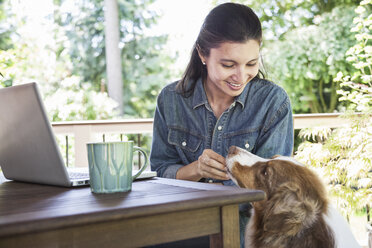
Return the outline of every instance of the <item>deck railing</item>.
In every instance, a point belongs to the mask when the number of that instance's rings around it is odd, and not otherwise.
[[[86,150],[86,143],[93,142],[100,142],[105,139],[105,134],[139,134],[152,133],[153,127],[153,119],[125,119],[121,120],[111,120],[89,121],[55,122],[51,124],[56,135],[65,135],[66,139],[66,158],[69,159],[68,149],[69,137],[74,136],[74,159],[73,164],[84,167],[88,165]],[[346,120],[338,120],[340,114],[336,113],[327,114],[298,114],[294,115],[294,128],[299,129],[311,127],[338,127],[345,124]]]

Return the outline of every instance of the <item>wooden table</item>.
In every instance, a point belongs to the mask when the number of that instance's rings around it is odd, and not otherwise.
[[[238,203],[261,200],[265,197],[263,192],[218,185],[160,178],[133,182],[132,191],[124,193],[106,194],[92,194],[89,187],[82,187],[73,189],[9,181],[5,180],[0,171],[0,247],[90,247],[138,247],[209,235],[211,247],[239,247],[239,228]]]

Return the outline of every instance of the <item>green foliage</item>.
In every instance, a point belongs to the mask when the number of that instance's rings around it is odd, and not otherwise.
[[[112,119],[116,113],[115,109],[118,104],[113,100],[107,96],[107,93],[98,92],[98,93],[91,89],[91,85],[87,83],[81,84],[79,78],[75,77],[69,77],[71,78],[66,78],[58,84],[58,87],[53,90],[53,94],[47,95],[45,99],[45,105],[52,121],[72,121],[81,120]]]
[[[339,71],[350,75],[354,69],[346,58],[345,51],[354,44],[355,40],[353,35],[350,31],[354,14],[353,10],[360,0],[342,0],[338,1],[320,0],[236,0],[232,2],[242,3],[252,7],[259,17],[262,23],[264,35],[263,49],[264,61],[267,66],[268,78],[282,85],[284,89],[288,92],[292,102],[294,113],[311,113],[332,112],[340,108],[337,92],[339,85],[333,79]],[[214,0],[215,3],[221,3],[225,1]]]
[[[306,141],[300,145],[295,158],[316,171],[327,183],[329,192],[333,198],[339,210],[343,212],[345,216],[350,215],[361,210],[372,201],[372,131],[371,133],[372,120],[369,115],[363,118],[356,116],[350,120],[350,116],[346,121],[340,120],[341,122],[351,121],[351,124],[341,128],[337,128],[333,130],[326,128],[317,130],[322,134],[327,133],[326,137],[323,136],[323,141],[313,142]],[[309,132],[303,131],[302,136],[304,139],[306,135],[311,135]],[[313,136],[317,131],[311,130]]]
[[[124,88],[124,112],[126,116],[131,116],[145,118],[152,117],[155,109],[157,95],[165,83],[169,83],[170,78],[172,74],[168,68],[172,61],[170,57],[155,51],[155,49],[160,49],[162,44],[166,42],[166,37],[153,37],[151,38],[144,38],[138,41],[132,41],[127,43],[124,47],[122,52],[123,56]]]
[[[62,66],[55,71],[50,72],[53,76],[47,73],[48,69],[48,62],[43,59],[39,60],[42,53],[34,53],[35,51],[31,44],[22,44],[18,43],[15,48],[4,51],[0,51],[0,69],[3,73],[3,80],[0,81],[0,87],[7,87],[21,83],[27,83],[33,81],[38,81],[45,103],[46,108],[51,121],[85,120],[106,119],[112,119],[116,114],[115,108],[117,107],[117,103],[107,96],[107,93],[102,93],[94,91],[89,83],[81,83],[82,81],[79,77],[73,76],[66,76],[66,68]],[[31,63],[37,61],[41,63]],[[49,53],[44,57],[48,57]]]
[[[345,75],[340,71],[334,81],[340,83],[341,88],[338,92],[341,96],[340,100],[346,102],[348,105],[348,109],[359,111],[366,113],[371,112],[372,102],[372,36],[371,32],[372,28],[372,13],[371,0],[364,0],[356,10],[359,16],[354,19],[355,27],[351,30],[356,33],[357,44],[356,44],[347,51],[347,60],[350,61],[357,70],[351,75]]]
[[[37,53],[41,50],[36,46],[32,47],[33,41],[25,37],[23,41],[14,43],[12,48],[5,50],[0,50],[0,70],[4,76],[0,82],[0,87],[8,87],[17,84],[24,83],[28,83],[34,81],[43,81],[47,73],[39,70],[47,65],[51,61],[43,59],[49,55],[48,51]]]
[[[123,89],[124,109],[125,116],[138,117],[149,117],[153,115],[157,95],[160,90],[165,84],[169,82],[170,72],[165,69],[173,61],[170,57],[165,55],[162,51],[163,46],[167,40],[166,36],[150,37],[145,36],[144,31],[154,24],[158,16],[154,13],[147,10],[147,6],[153,2],[153,0],[138,1],[132,0],[130,1],[118,1],[119,7],[120,29],[120,44],[122,48]],[[73,65],[72,73],[79,76],[86,82],[90,82],[97,92],[105,81],[106,71],[104,32],[104,14],[103,9],[104,1],[92,0],[87,1],[72,1],[78,11],[74,12],[60,12],[56,21],[63,29],[68,39],[60,42],[59,54],[64,55],[68,54]]]
[[[38,82],[47,103],[46,104],[53,121],[114,118],[118,114],[114,109],[115,105],[105,93],[98,93],[104,91],[106,64],[105,57],[103,1],[94,0],[80,1],[61,0],[54,1],[55,7],[53,14],[42,19],[49,25],[46,33],[48,38],[40,40],[27,31],[27,18],[19,13],[12,13],[12,6],[10,1],[7,14],[10,18],[0,20],[0,34],[4,25],[16,27],[16,35],[12,35],[12,46],[6,50],[0,50],[0,87],[6,87],[16,84],[27,83],[33,81]],[[151,117],[155,107],[156,97],[161,88],[169,81],[170,73],[167,69],[173,60],[161,50],[167,40],[166,36],[152,37],[145,37],[145,30],[155,23],[157,15],[147,10],[147,7],[153,0],[133,1],[119,1],[122,57],[124,84],[124,96],[125,116],[136,117]],[[43,43],[50,38],[50,43]]]
[[[59,61],[56,61],[56,54],[53,42],[49,43],[45,43],[41,42],[30,33],[26,27],[25,17],[16,13],[6,20],[17,28],[14,38],[12,48],[0,51],[0,70],[3,76],[0,82],[0,87],[7,87],[18,84],[33,82],[38,82],[42,95],[44,99],[46,108],[51,121],[82,120],[105,119],[110,119],[114,117],[116,113],[115,109],[117,104],[104,93],[99,93],[95,91],[89,83],[85,83],[80,77],[71,75],[72,64],[68,62],[68,56],[59,53]]]
[[[57,25],[55,31],[55,37],[59,46],[57,48],[57,60],[60,60],[62,56],[64,61],[70,61],[73,65],[71,73],[81,77],[83,81],[92,83],[98,92],[101,82],[105,76],[105,60],[103,36],[104,30],[103,5],[105,1],[64,1],[59,1],[60,6],[56,6],[55,16],[54,18]],[[100,5],[95,7],[95,4]]]
[[[12,44],[10,36],[14,32],[14,28],[10,23],[6,22],[6,19],[8,14],[6,13],[8,6],[8,4],[4,1],[6,0],[0,0],[0,50],[6,50],[12,48]]]
[[[14,63],[14,59],[15,55],[13,50],[0,50],[0,69],[1,73],[0,88],[5,87],[12,86],[13,82],[14,73],[10,70],[7,70],[8,68],[13,67]]]
[[[9,52],[5,51],[13,47],[12,45],[10,36],[14,30],[13,31],[13,26],[6,22],[7,15],[6,11],[5,11],[8,6],[5,2],[4,0],[0,0],[0,88],[5,87],[11,85],[11,81],[9,81],[9,79],[5,74],[4,70],[6,66],[10,63],[11,63],[9,56],[11,56]]]
[[[312,137],[313,142],[306,141],[300,145],[296,157],[300,161],[315,169],[322,177],[327,179],[330,192],[333,196],[339,209],[343,211],[346,216],[362,210],[368,204],[372,203],[372,107],[371,62],[372,53],[371,44],[372,19],[371,8],[372,0],[364,0],[356,10],[357,16],[354,20],[355,27],[352,29],[356,34],[357,43],[347,51],[348,59],[352,62],[356,70],[352,76],[345,76],[340,72],[334,81],[341,84],[342,88],[338,92],[343,96],[339,99],[346,103],[350,112],[344,115],[345,120],[340,120],[344,125],[333,130],[327,129],[320,129],[302,130],[301,136],[308,139]],[[360,112],[355,114],[355,110]]]
[[[258,1],[254,0],[235,0],[231,2],[236,2],[248,5],[257,13],[262,23],[265,34],[265,39],[278,39],[282,40],[285,39],[284,34],[293,29],[304,26],[316,24],[316,17],[325,13],[330,12],[337,7],[355,6],[355,5],[359,4],[360,0],[262,0]],[[215,0],[214,3],[221,3],[226,1],[220,0]]]
[[[339,71],[346,73],[350,73],[355,70],[350,63],[346,61],[346,52],[355,42],[353,34],[349,31],[352,27],[352,21],[355,15],[353,9],[349,7],[337,7],[330,12],[318,17],[318,24],[297,28],[285,34],[282,41],[273,42],[267,45],[264,51],[265,55],[265,61],[272,73],[270,76],[284,87],[288,93],[291,99],[294,112],[299,113],[313,112],[311,113],[331,112],[335,111],[338,103],[337,91],[340,86],[333,79]]]

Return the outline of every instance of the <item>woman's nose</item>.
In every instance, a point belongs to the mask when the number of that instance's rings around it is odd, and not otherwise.
[[[232,76],[232,78],[235,82],[239,83],[243,83],[245,80],[245,75],[247,74],[243,69],[239,68],[237,68]]]

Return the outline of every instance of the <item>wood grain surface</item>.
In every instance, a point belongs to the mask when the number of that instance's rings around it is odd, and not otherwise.
[[[239,203],[255,201],[263,199],[265,194],[261,191],[254,191],[232,187],[170,179],[158,178],[148,180],[134,181],[131,192],[108,194],[92,194],[89,187],[71,188],[66,188],[9,181],[0,176],[0,247],[136,247],[167,242],[208,235],[212,236],[216,247],[238,247],[239,243],[238,208]]]

